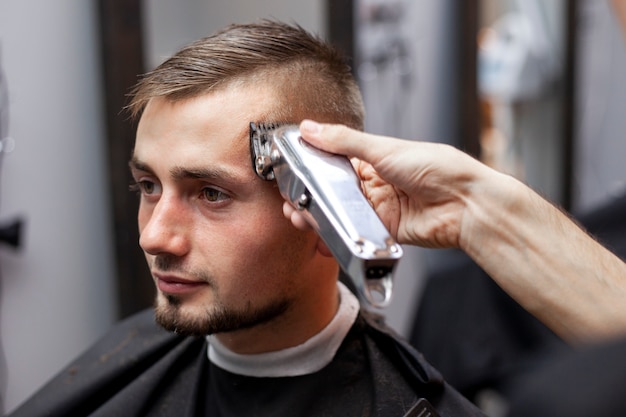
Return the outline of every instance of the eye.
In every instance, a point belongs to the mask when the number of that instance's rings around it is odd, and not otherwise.
[[[209,187],[207,187],[202,189],[203,196],[208,202],[212,202],[213,203],[217,202],[221,202],[229,199],[230,198],[227,194],[222,191],[215,188]]]
[[[130,186],[131,191],[137,191],[144,195],[151,195],[159,193],[158,185],[152,181],[146,180],[140,180]]]

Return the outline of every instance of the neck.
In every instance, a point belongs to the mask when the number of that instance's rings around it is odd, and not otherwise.
[[[279,350],[253,354],[243,354],[232,351],[225,347],[216,336],[208,336],[209,347],[208,356],[212,363],[221,368],[234,374],[258,377],[279,377],[304,375],[316,372],[331,362],[357,317],[359,310],[359,303],[357,298],[343,285],[339,283],[340,305],[331,322],[319,332],[299,345]]]

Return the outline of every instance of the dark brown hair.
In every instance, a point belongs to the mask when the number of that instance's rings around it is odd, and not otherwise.
[[[298,26],[275,21],[264,20],[256,23],[231,25],[209,37],[198,40],[183,48],[152,71],[144,75],[132,90],[127,108],[135,119],[139,116],[149,101],[155,97],[164,97],[173,101],[191,98],[227,87],[235,82],[266,83],[277,90],[280,103],[270,111],[283,121],[298,122],[295,118],[312,117],[320,121],[346,124],[354,128],[362,129],[364,114],[362,98],[358,87],[344,58],[335,48]]]

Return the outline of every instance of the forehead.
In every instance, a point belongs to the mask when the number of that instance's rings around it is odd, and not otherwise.
[[[232,85],[226,88],[222,88],[193,97],[181,99],[170,99],[166,97],[156,97],[149,100],[139,122],[138,131],[147,124],[151,127],[160,127],[183,128],[190,130],[210,127],[224,129],[232,129],[238,127],[243,130],[247,129],[249,122],[268,117],[276,106],[275,93],[271,87],[262,84],[258,85]]]
[[[233,86],[192,98],[174,101],[161,97],[151,99],[145,109],[139,122],[135,146],[135,157],[144,158],[158,154],[162,157],[177,155],[185,155],[188,159],[194,155],[204,158],[210,157],[214,159],[225,156],[232,159],[244,157],[249,160],[249,122],[266,121],[270,117],[276,104],[275,93],[269,87],[261,85],[248,85],[244,86]]]

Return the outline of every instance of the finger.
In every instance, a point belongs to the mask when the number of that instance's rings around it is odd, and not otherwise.
[[[302,216],[300,212],[294,208],[289,203],[285,201],[283,205],[283,213],[287,219],[291,220],[292,223],[297,229],[305,231],[313,229],[312,227],[306,220],[304,216]],[[321,238],[320,238],[318,242],[317,249],[321,255],[328,257],[333,256],[331,251]]]
[[[285,201],[283,204],[283,213],[286,218],[290,220],[295,227],[300,230],[306,231],[307,230],[311,230],[312,228],[307,221],[303,215],[299,212],[289,203]]]
[[[343,125],[329,124],[322,124],[309,120],[303,120],[300,125],[300,131],[302,136],[306,141],[319,148],[328,152],[340,154],[365,160],[370,162],[385,151],[388,152],[389,146],[400,140],[397,139],[369,134],[349,128]]]
[[[328,247],[320,237],[318,244],[317,249],[320,254],[327,257],[331,257],[333,256],[332,253]]]

